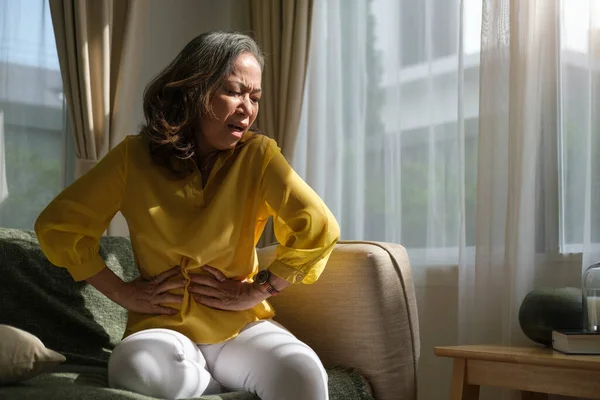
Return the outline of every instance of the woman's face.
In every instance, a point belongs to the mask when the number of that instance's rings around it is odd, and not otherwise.
[[[234,63],[233,72],[225,78],[221,85],[215,92],[210,101],[214,116],[203,115],[200,125],[201,129],[198,138],[200,154],[205,154],[217,150],[225,150],[233,148],[256,119],[259,107],[258,103],[261,96],[261,77],[262,73],[260,65],[254,56],[249,53],[244,53],[238,57]]]

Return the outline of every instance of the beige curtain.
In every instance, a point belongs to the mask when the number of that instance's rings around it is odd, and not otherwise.
[[[287,159],[291,160],[294,150],[295,140],[299,127],[309,50],[313,0],[251,0],[251,28],[258,43],[266,56],[262,85],[263,95],[257,121],[259,128],[277,141]],[[261,247],[275,241],[270,222],[259,243]]]
[[[111,128],[120,70],[127,22],[129,17],[131,0],[50,0],[50,5],[64,89],[73,133],[75,138],[77,162],[76,167],[76,177],[81,176],[109,151],[110,145]]]
[[[50,7],[56,40],[64,91],[69,113],[71,126],[76,144],[76,177],[83,175],[97,163],[109,150],[117,145],[129,132],[125,131],[128,122],[123,118],[130,118],[132,111],[133,101],[130,90],[125,89],[122,81],[129,81],[136,76],[140,58],[142,32],[147,14],[147,0],[50,0]],[[128,235],[128,228],[124,219],[119,213],[112,222],[107,232],[110,235]]]

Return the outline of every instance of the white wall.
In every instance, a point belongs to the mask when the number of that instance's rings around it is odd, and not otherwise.
[[[130,110],[127,117],[119,118],[118,141],[125,135],[137,133],[139,125],[143,122],[142,96],[145,85],[173,59],[189,40],[202,33],[213,30],[238,31],[249,31],[250,21],[249,4],[248,0],[173,0],[169,1],[159,0],[134,1],[135,28],[133,52],[122,81],[120,101],[128,103],[121,108]]]

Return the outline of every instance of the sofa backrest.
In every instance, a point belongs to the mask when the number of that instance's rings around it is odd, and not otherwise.
[[[335,247],[319,280],[311,285],[293,285],[285,290],[285,294],[269,300],[277,312],[275,320],[281,323],[314,350],[326,367],[335,365],[355,368],[366,377],[372,386],[376,398],[382,400],[417,399],[417,372],[420,353],[420,341],[417,305],[411,267],[406,249],[399,244],[359,241],[340,241]],[[267,267],[276,258],[277,252],[275,245],[258,251],[260,267]]]
[[[121,339],[125,328],[127,315],[125,310],[104,296],[85,282],[75,282],[64,268],[56,267],[49,262],[41,251],[34,232],[16,229],[0,228],[0,323],[18,327],[39,337],[46,346],[67,356],[67,362],[92,365],[105,365],[112,349]],[[123,237],[103,237],[100,242],[100,254],[112,270],[124,280],[134,279],[138,274],[129,240]]]

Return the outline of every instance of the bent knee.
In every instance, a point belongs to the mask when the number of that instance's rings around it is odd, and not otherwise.
[[[125,389],[149,396],[173,399],[191,397],[201,394],[210,382],[211,378],[205,367],[205,361],[189,339],[177,332],[164,330],[146,333],[141,332],[134,337],[128,338],[116,347],[109,360],[108,372],[109,386],[113,388]]]
[[[287,355],[278,359],[276,363],[270,369],[271,377],[267,376],[263,378],[264,390],[270,394],[265,393],[259,397],[267,399],[294,400],[324,400],[328,399],[328,379],[327,374],[319,358],[313,353],[304,352],[299,354]]]

